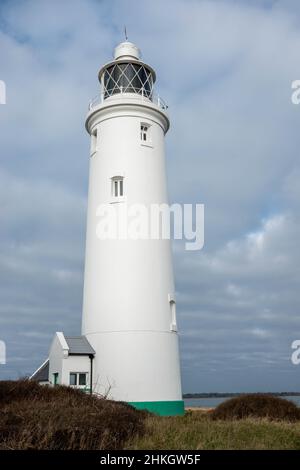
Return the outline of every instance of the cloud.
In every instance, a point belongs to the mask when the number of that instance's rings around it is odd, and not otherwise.
[[[0,253],[1,337],[7,343],[8,365],[0,366],[3,377],[14,377],[31,373],[46,355],[53,332],[60,329],[74,335],[80,331],[88,170],[89,139],[83,127],[88,102],[98,91],[97,73],[101,65],[110,60],[113,47],[122,39],[124,22],[130,39],[142,49],[143,59],[155,68],[158,76],[157,89],[169,105],[171,128],[166,138],[168,177],[171,201],[205,203],[205,248],[200,252],[185,252],[180,241],[174,244],[175,270],[184,391],[293,389],[298,387],[298,369],[290,363],[291,342],[300,336],[298,287],[299,283],[299,161],[298,157],[300,108],[291,104],[291,82],[299,77],[298,52],[300,45],[300,9],[297,1],[172,0],[147,2],[78,0],[2,2],[0,8],[0,78],[7,84],[7,105],[0,107],[1,156],[0,169],[0,207],[1,213]]]
[[[219,250],[212,253],[202,252],[187,264],[185,252],[180,254],[176,272],[181,274],[177,282],[182,288],[178,299],[182,309],[181,322],[183,357],[193,357],[192,364],[201,358],[198,374],[216,360],[220,361],[219,373],[226,377],[231,374],[232,367],[237,368],[240,363],[240,373],[246,375],[247,368],[253,361],[259,367],[265,367],[268,376],[271,366],[281,368],[290,375],[290,382],[296,388],[298,372],[289,365],[290,349],[293,339],[299,335],[299,301],[297,293],[300,278],[298,253],[295,246],[299,233],[299,222],[290,214],[281,214],[262,221],[260,227],[238,239],[229,241]],[[257,385],[256,377],[250,375],[246,378],[249,390],[254,390]],[[236,375],[231,386],[241,387],[241,380]],[[267,382],[259,384],[267,390]],[[224,354],[228,356],[229,360],[224,361]],[[240,356],[245,358],[241,363]],[[223,359],[218,359],[221,353]],[[193,378],[188,379],[193,382]]]

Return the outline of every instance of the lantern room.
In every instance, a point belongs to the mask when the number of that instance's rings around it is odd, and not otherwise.
[[[115,48],[114,61],[107,64],[103,67],[101,69],[98,76],[102,86],[103,96],[104,99],[119,93],[131,93],[138,94],[150,99],[152,98],[153,88],[156,78],[154,70],[148,65],[144,63],[140,60],[140,53],[138,48],[132,43],[127,41],[120,44]]]

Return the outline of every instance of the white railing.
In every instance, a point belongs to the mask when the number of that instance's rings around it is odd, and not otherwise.
[[[95,108],[104,103],[105,99],[106,99],[112,96],[125,95],[132,94],[138,95],[143,101],[148,102],[150,101],[158,106],[161,110],[167,110],[168,106],[160,96],[154,92],[150,92],[144,89],[137,89],[130,87],[123,89],[120,87],[117,92],[116,89],[103,91],[98,95],[93,98],[90,102],[88,108],[90,112]]]

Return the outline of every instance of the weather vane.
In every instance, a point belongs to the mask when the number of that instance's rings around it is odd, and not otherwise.
[[[127,41],[128,39],[126,25],[124,27],[125,40]]]

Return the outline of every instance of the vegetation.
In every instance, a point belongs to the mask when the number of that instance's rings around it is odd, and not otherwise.
[[[264,394],[248,394],[225,401],[213,410],[212,415],[212,419],[218,420],[243,419],[250,417],[259,418],[267,418],[270,420],[275,420],[295,422],[300,419],[300,410],[294,403],[284,399]]]
[[[149,415],[146,419],[146,431],[142,436],[136,437],[128,443],[127,449],[170,450],[240,450],[293,450],[300,449],[300,422],[296,423],[269,421],[268,419],[248,418],[241,420],[212,420],[210,412],[196,411],[188,411],[184,417],[177,417],[161,418]]]
[[[67,450],[84,449],[118,449],[123,448],[125,442],[134,436],[143,434],[145,413],[136,410],[129,405],[98,398],[87,395],[78,390],[60,386],[53,388],[41,386],[32,381],[1,381],[0,386],[0,449],[63,449]]]
[[[240,449],[300,449],[300,422],[299,409],[293,404],[281,399],[259,394],[239,397],[225,402],[212,411],[189,411],[182,417],[160,417],[144,412],[136,410],[127,404],[89,396],[77,390],[61,386],[53,388],[41,386],[32,381],[0,382],[0,449],[103,449],[156,449],[160,450]]]

